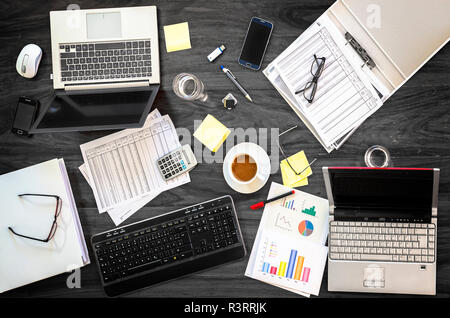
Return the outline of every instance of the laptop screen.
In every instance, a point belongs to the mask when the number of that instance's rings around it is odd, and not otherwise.
[[[133,128],[142,126],[151,107],[159,87],[154,85],[146,87],[99,90],[69,91],[56,91],[56,93],[50,101],[44,103],[45,107],[40,117],[34,124],[31,133],[48,132],[95,130]]]
[[[349,216],[356,216],[360,218],[414,221],[428,221],[431,217],[433,194],[433,179],[434,173],[433,169],[342,169],[330,168],[329,172],[332,192],[337,214]]]

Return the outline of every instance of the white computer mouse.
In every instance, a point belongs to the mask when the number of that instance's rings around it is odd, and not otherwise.
[[[27,44],[21,51],[17,59],[16,66],[17,72],[22,76],[26,78],[32,78],[36,75],[42,56],[42,49],[38,46],[34,44]]]

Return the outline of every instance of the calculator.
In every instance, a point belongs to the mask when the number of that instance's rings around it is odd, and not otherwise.
[[[192,150],[189,145],[185,145],[165,155],[157,160],[158,167],[162,175],[164,180],[169,180],[189,171],[197,165],[197,161]]]

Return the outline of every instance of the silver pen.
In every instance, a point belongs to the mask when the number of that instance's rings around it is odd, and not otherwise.
[[[231,72],[230,70],[226,68],[222,65],[220,65],[220,67],[222,70],[227,76],[235,85],[243,94],[249,101],[253,102],[250,96],[247,92],[239,83],[236,78]]]

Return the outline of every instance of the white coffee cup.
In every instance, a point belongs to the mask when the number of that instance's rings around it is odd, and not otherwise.
[[[253,155],[247,152],[241,152],[233,156],[233,159],[229,161],[228,166],[229,175],[233,181],[237,184],[242,185],[247,185],[252,183],[257,179],[264,181],[265,179],[261,172],[260,164],[255,159]],[[243,164],[245,156],[249,156],[249,162],[251,163],[255,163],[256,165],[256,172],[254,176],[250,179],[246,181],[243,181],[237,178],[234,174],[232,167],[234,162],[235,162],[236,158],[242,158],[242,161],[238,160],[238,163],[242,162]]]

